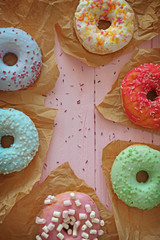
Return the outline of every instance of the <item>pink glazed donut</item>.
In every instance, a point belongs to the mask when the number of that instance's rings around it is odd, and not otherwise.
[[[77,192],[67,192],[59,194],[55,197],[50,195],[46,198],[44,202],[45,206],[42,213],[40,217],[36,217],[36,223],[39,224],[39,235],[36,236],[36,240],[41,240],[45,239],[52,240],[78,240],[87,239],[94,240],[99,238],[97,237],[104,233],[100,226],[104,226],[104,221],[100,220],[99,211],[94,201],[87,195],[83,193]]]

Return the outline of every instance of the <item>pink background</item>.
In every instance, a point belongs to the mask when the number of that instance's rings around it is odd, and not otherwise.
[[[94,106],[100,103],[111,88],[124,64],[128,62],[133,52],[128,53],[122,56],[110,63],[106,65],[98,67],[90,67],[70,56],[66,54],[62,51],[57,39],[56,38],[55,54],[60,74],[55,87],[46,97],[45,106],[53,108],[59,109],[55,122],[53,135],[47,155],[44,163],[41,180],[42,181],[46,178],[49,173],[67,160],[77,176],[85,180],[87,184],[94,188],[102,203],[106,205],[107,208],[111,209],[111,207],[101,166],[102,152],[103,148],[109,143],[114,140],[119,140],[136,141],[144,143],[151,143],[159,145],[160,141],[160,136],[150,133],[135,129],[126,127],[103,118],[97,111]],[[160,47],[160,35],[152,40],[144,43],[138,48],[153,48]]]

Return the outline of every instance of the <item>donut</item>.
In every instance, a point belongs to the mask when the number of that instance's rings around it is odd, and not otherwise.
[[[44,201],[45,206],[44,207],[40,217],[36,217],[35,221],[39,226],[39,235],[36,236],[36,240],[48,239],[49,240],[79,240],[86,239],[95,240],[99,239],[96,237],[103,235],[103,231],[100,226],[104,226],[104,221],[100,219],[99,212],[97,207],[94,201],[86,194],[79,192],[66,192],[58,195],[57,196],[49,195]]]
[[[33,122],[27,115],[20,111],[16,110],[12,108],[7,108],[9,109],[0,109],[0,174],[8,174],[13,172],[20,171],[26,167],[27,167],[35,155],[38,150],[39,143],[39,139],[37,130]],[[8,147],[3,148],[2,139],[5,136],[11,136],[14,138],[14,142]]]
[[[133,35],[134,27],[134,13],[132,9],[126,1],[122,0],[80,0],[79,5],[78,5],[74,15],[74,25],[76,34],[80,42],[86,50],[92,53],[101,54],[101,55],[110,53],[115,52],[121,49],[129,43]],[[106,29],[99,29],[99,21],[106,21],[111,23],[110,27]]]
[[[160,202],[160,190],[159,192],[160,186],[160,152],[145,145],[135,144],[137,145],[132,145],[128,147],[122,151],[120,153],[116,158],[112,166],[111,173],[111,180],[113,189],[119,199],[120,199],[126,204],[131,207],[135,207],[141,209],[150,209],[156,207]],[[144,178],[144,180],[141,176],[141,181],[137,181],[137,176],[141,174]]]
[[[40,49],[35,40],[27,33],[20,29],[11,27],[9,28],[0,28],[0,90],[7,91],[14,91],[26,88],[30,86],[39,76],[42,63],[42,58]],[[12,66],[7,65],[4,61],[4,57],[9,53],[14,54],[17,58],[17,62]]]
[[[160,128],[160,65],[148,64],[144,64],[137,67],[130,71],[122,81],[121,90],[122,99],[123,105],[125,112],[133,123],[147,128],[158,129]]]

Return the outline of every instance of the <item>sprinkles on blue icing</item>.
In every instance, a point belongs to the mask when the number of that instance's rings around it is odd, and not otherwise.
[[[3,148],[0,141],[0,175],[1,174],[6,174],[17,171],[20,171],[26,167],[27,167],[35,155],[38,150],[39,143],[39,139],[37,130],[34,124],[30,118],[27,115],[20,111],[10,108],[8,109],[0,109],[0,140],[4,136],[5,136],[9,135],[14,137],[14,143],[8,148]]]
[[[42,57],[40,49],[38,45],[34,39],[27,33],[20,29],[9,27],[11,28],[0,28],[0,90],[7,91],[14,91],[26,88],[30,86],[39,76],[42,63]],[[17,57],[17,63],[12,66],[9,66],[3,62],[3,57],[8,53],[14,53]]]

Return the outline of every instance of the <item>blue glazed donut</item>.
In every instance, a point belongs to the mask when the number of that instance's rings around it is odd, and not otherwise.
[[[0,90],[7,91],[13,91],[26,88],[30,86],[39,76],[42,63],[42,58],[40,49],[35,40],[27,33],[22,30],[15,28],[0,28]],[[12,66],[8,66],[8,65],[4,63],[4,57],[7,53],[11,53],[17,56],[17,63]]]
[[[27,167],[35,155],[38,150],[39,143],[39,139],[37,130],[34,124],[30,118],[27,115],[20,111],[10,108],[8,109],[0,109],[0,174],[6,174],[17,171],[20,171],[26,167]],[[8,148],[3,148],[1,140],[3,136],[13,136],[14,139],[14,143]]]

